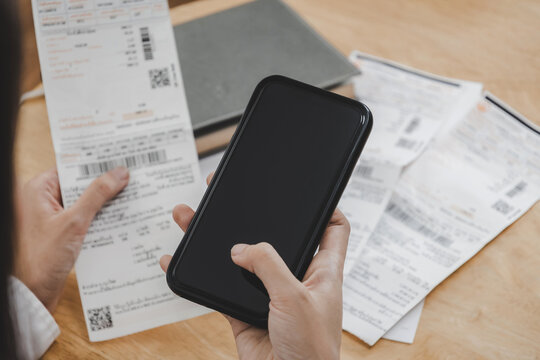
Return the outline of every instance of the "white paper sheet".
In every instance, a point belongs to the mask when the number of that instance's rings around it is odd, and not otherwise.
[[[540,133],[536,127],[492,95],[486,94],[462,121],[456,123],[445,133],[415,162],[404,171],[389,204],[370,239],[344,283],[344,329],[356,335],[371,346],[436,286],[477,252],[505,228],[527,211],[540,198]]]
[[[481,95],[482,84],[478,83],[442,77],[356,51],[350,55],[349,59],[362,73],[353,80],[355,96],[370,108],[374,117],[374,125],[358,166],[359,171],[354,172],[340,202],[339,207],[347,216],[351,225],[351,234],[345,267],[345,274],[349,273],[355,260],[359,256],[378,223],[398,180],[403,167],[415,160],[425,149],[438,132],[457,121],[474,105],[474,101]],[[408,331],[394,332],[393,340],[407,342],[414,337],[416,326],[411,326],[411,321],[416,318],[413,311],[411,316],[403,320]],[[366,170],[375,175],[369,177],[365,177]]]
[[[383,335],[383,338],[394,341],[407,343],[412,344],[414,340],[416,332],[418,326],[424,303],[424,300],[422,300],[405,315],[391,328]]]
[[[78,283],[90,340],[97,341],[113,338],[199,315],[209,310],[177,297],[169,290],[158,262],[161,255],[174,252],[183,234],[171,219],[171,210],[176,203],[198,204],[201,194],[201,178],[167,4],[165,0],[112,1],[100,0],[56,1],[32,0],[34,19],[44,86],[64,205],[70,207],[95,176],[119,165],[130,167],[130,182],[127,188],[98,214],[89,230],[76,265]]]
[[[344,273],[349,273],[354,261],[359,255],[378,222],[388,202],[403,167],[418,157],[436,134],[438,130],[462,117],[474,104],[474,100],[480,96],[482,85],[477,83],[441,77],[355,51],[350,55],[350,59],[362,73],[354,79],[355,96],[369,107],[373,113],[374,123],[372,131],[356,168],[343,195],[339,208],[347,215],[352,227]]]

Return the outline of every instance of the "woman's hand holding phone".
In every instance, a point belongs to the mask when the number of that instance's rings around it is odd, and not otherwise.
[[[331,219],[320,243],[319,251],[314,257],[301,283],[297,280],[272,246],[267,243],[260,243],[255,245],[237,244],[231,250],[231,256],[234,263],[258,276],[268,291],[270,298],[270,307],[268,325],[268,330],[260,329],[230,317],[226,316],[231,325],[240,359],[268,359],[272,358],[285,359],[338,359],[340,350],[342,319],[342,288],[344,263],[350,230],[349,222],[340,211],[336,210]],[[186,205],[178,205],[173,212],[173,218],[185,232],[195,212]],[[171,255],[164,255],[160,262],[165,272],[171,260]],[[211,180],[212,174],[208,177],[207,182]]]

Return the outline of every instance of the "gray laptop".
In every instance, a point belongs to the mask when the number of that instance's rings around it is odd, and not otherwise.
[[[285,4],[277,0],[258,0],[231,9],[176,26],[174,29],[192,122],[197,136],[231,124],[239,119],[257,83],[268,75],[281,74],[323,88],[330,88],[338,85],[357,73],[356,68],[349,63],[346,58],[320,36]]]

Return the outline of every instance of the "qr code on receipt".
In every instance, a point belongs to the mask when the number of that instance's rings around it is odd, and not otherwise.
[[[113,327],[113,323],[110,309],[110,305],[98,308],[92,309],[87,310],[88,318],[91,330],[92,331],[96,331],[104,329]]]
[[[170,86],[171,83],[168,68],[162,68],[158,69],[155,69],[149,70],[150,81],[152,89]]]

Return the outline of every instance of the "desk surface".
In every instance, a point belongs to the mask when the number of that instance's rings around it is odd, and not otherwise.
[[[537,123],[540,110],[540,32],[537,24],[540,17],[540,3],[534,0],[514,2],[507,0],[449,1],[417,0],[413,1],[285,0],[345,55],[357,49],[438,74],[483,82],[486,88]],[[414,344],[408,345],[382,340],[370,348],[348,333],[343,334],[342,359],[433,358],[507,358],[534,359],[540,355],[540,203],[533,208],[433,291],[427,298]],[[88,342],[75,276],[72,272],[55,316],[63,332],[46,355],[45,359],[68,358],[73,357],[99,359],[128,358],[235,359],[237,354],[228,322],[216,313],[102,343]],[[21,107],[16,151],[18,180],[24,181],[55,164],[44,99],[28,101]],[[201,0],[171,9],[172,23],[180,23],[245,1]],[[199,150],[227,140],[228,133],[219,138],[198,140]]]

